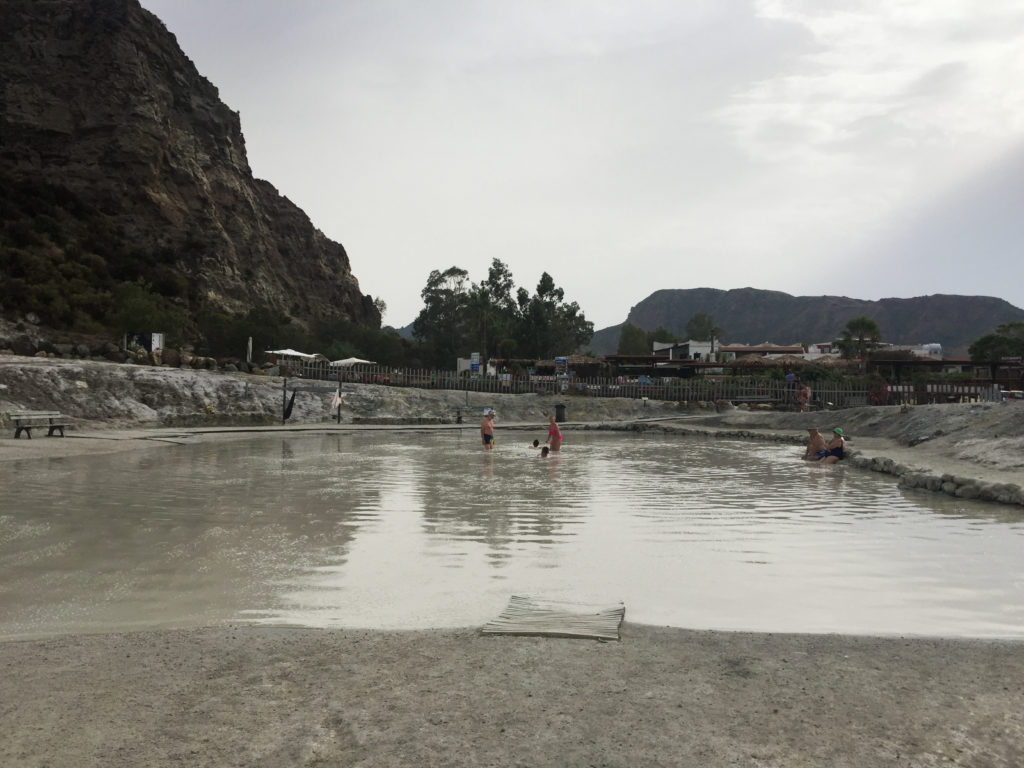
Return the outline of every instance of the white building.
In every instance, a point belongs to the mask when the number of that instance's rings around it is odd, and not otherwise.
[[[667,351],[669,360],[695,360],[708,362],[712,360],[712,341],[702,341],[688,340],[683,342],[653,342],[653,350],[654,355],[663,354]]]

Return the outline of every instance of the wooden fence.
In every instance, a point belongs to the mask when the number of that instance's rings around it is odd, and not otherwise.
[[[919,384],[887,385],[880,393],[882,404],[927,404],[961,402],[999,402],[1002,398],[1000,385],[996,384],[933,383],[931,384]]]
[[[308,362],[290,362],[282,364],[289,374],[316,380],[375,384],[379,385],[511,394],[537,393],[575,397],[616,397],[693,402],[729,401],[735,403],[764,404],[779,408],[798,408],[796,389],[786,382],[748,376],[646,377],[589,378],[501,374],[497,376],[472,376],[455,372],[426,369],[398,369],[375,365],[333,366],[324,361]],[[814,409],[842,408],[868,404],[871,400],[867,388],[832,382],[820,382],[811,388],[808,406]]]

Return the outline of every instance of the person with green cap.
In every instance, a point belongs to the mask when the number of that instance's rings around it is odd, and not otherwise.
[[[845,440],[843,430],[837,427],[833,429],[833,436],[826,447],[828,454],[819,461],[827,464],[833,464],[844,458],[845,450]]]

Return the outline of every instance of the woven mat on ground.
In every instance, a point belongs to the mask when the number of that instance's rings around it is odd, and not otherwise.
[[[506,609],[495,619],[484,625],[481,631],[486,634],[538,635],[609,640],[620,640],[619,628],[624,618],[625,608],[623,604],[602,608],[586,605],[549,602],[526,596],[512,596]]]

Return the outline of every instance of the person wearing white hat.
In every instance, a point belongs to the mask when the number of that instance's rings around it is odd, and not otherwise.
[[[484,417],[481,423],[480,431],[484,450],[492,450],[494,441],[494,420],[495,414],[494,410],[490,408],[486,408],[484,412]]]

